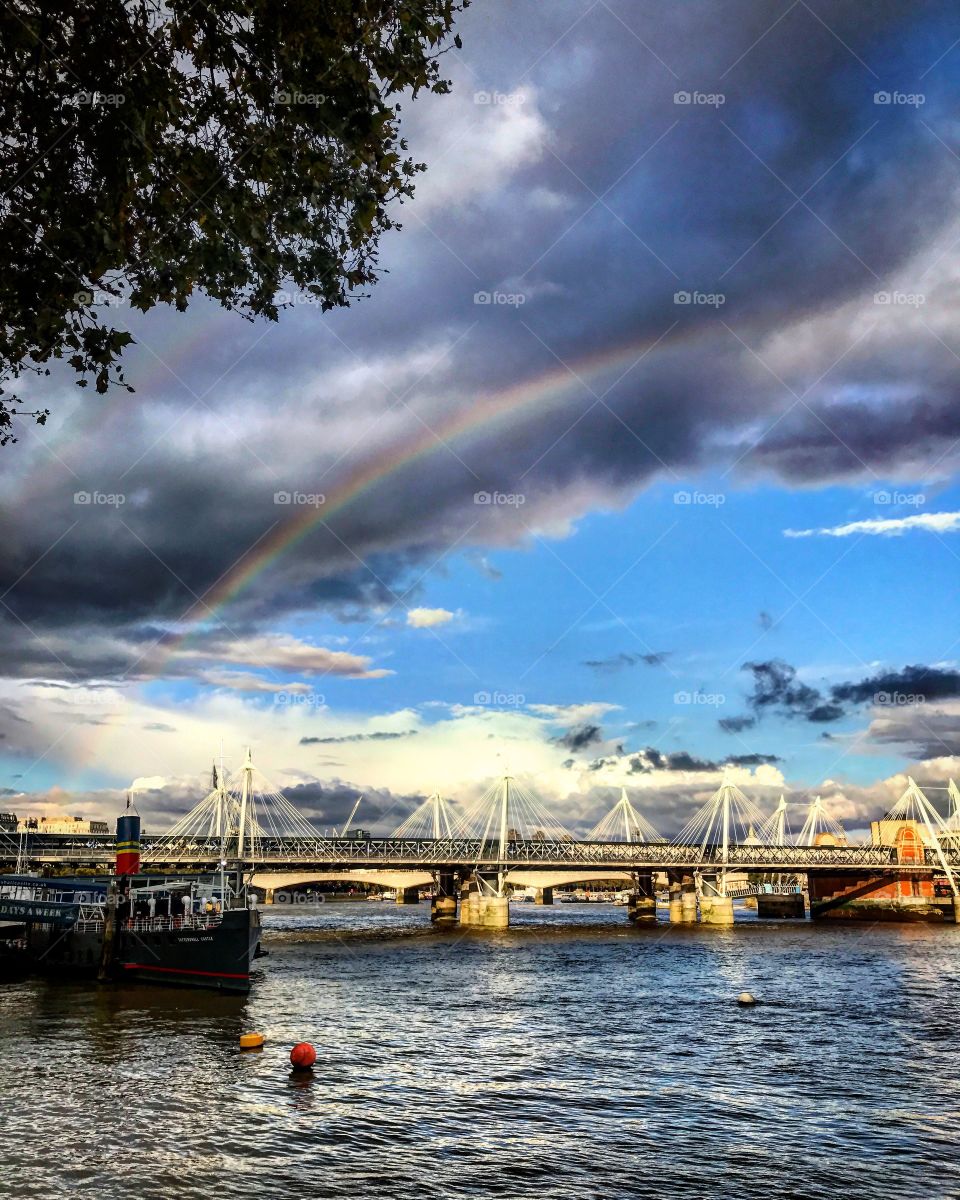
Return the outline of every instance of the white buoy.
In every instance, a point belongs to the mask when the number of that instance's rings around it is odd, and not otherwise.
[[[751,1006],[756,1004],[758,1000],[750,993],[745,991],[740,993],[737,999],[738,1004],[745,1006]]]

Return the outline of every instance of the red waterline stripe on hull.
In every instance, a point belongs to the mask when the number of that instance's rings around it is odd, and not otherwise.
[[[173,968],[153,965],[149,964],[123,963],[124,969],[137,970],[146,970],[167,973],[234,979],[249,979],[249,973],[230,973],[181,968]]]

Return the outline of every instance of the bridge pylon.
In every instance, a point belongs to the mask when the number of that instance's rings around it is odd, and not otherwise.
[[[397,838],[448,838],[453,836],[453,830],[457,822],[457,815],[450,803],[437,791],[428,797],[394,830],[391,836]]]
[[[822,845],[847,845],[847,835],[841,823],[830,816],[825,807],[820,795],[816,795],[807,810],[805,822],[797,838],[797,845],[807,846]]]
[[[654,827],[637,809],[630,800],[626,788],[622,786],[619,799],[612,808],[586,835],[586,841],[611,842],[642,843],[648,842],[658,843],[664,840]]]
[[[478,840],[480,856],[489,860],[483,872],[476,872],[477,894],[480,899],[494,897],[506,901],[505,879],[509,864],[511,847],[518,843],[554,841],[573,842],[572,836],[552,815],[535,795],[524,788],[510,774],[505,774],[488,788],[479,799],[467,808],[453,830],[453,837]],[[496,857],[497,865],[495,870],[488,864],[491,857]],[[491,913],[500,911],[500,906],[489,906]],[[504,909],[504,925],[507,920]]]
[[[726,773],[720,786],[687,823],[674,840],[675,845],[699,844],[703,858],[713,857],[712,879],[700,881],[700,915],[704,923],[726,925],[733,922],[732,898],[727,895],[727,880],[733,847],[755,841],[753,826],[763,824],[763,812],[730,779]],[[679,919],[683,919],[683,889],[681,881],[678,885]],[[671,890],[671,919],[673,919],[674,895]]]

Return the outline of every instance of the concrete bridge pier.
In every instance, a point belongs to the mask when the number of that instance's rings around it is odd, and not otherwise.
[[[721,876],[718,872],[707,875],[701,874],[700,910],[702,923],[721,926],[734,925],[733,898],[725,895],[721,895]]]
[[[535,902],[537,905],[552,906],[554,902],[553,887],[544,887],[535,891]]]
[[[681,878],[677,872],[668,872],[669,908],[669,919],[671,923],[682,923],[684,919],[683,915],[682,892]]]
[[[398,887],[396,890],[396,903],[399,905],[407,905],[418,904],[420,899],[418,887]]]
[[[701,919],[704,924],[723,926],[730,926],[734,924],[733,901],[731,897],[716,895],[711,897],[704,894],[701,898]]]
[[[460,915],[459,921],[462,926],[496,929],[504,929],[509,927],[509,903],[507,897],[496,894],[491,890],[492,879],[488,885],[475,880],[471,880],[461,894]]]
[[[652,873],[648,872],[637,873],[635,890],[628,900],[627,913],[628,921],[632,924],[648,924],[657,922],[656,904]]]
[[[442,872],[437,875],[431,903],[431,921],[436,924],[449,925],[456,923],[457,919],[457,903],[455,882],[453,874]]]
[[[693,874],[685,873],[681,877],[681,920],[685,923],[695,923],[698,919],[696,884]]]

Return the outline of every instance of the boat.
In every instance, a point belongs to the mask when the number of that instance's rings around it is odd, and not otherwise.
[[[260,955],[260,917],[254,897],[248,893],[239,874],[234,880],[223,871],[219,876],[153,877],[140,874],[139,817],[125,814],[117,823],[117,876],[69,879],[16,876],[0,877],[0,920],[23,923],[24,931],[17,948],[27,969],[46,974],[82,976],[108,981],[177,985],[242,993],[249,992],[252,962]]]

